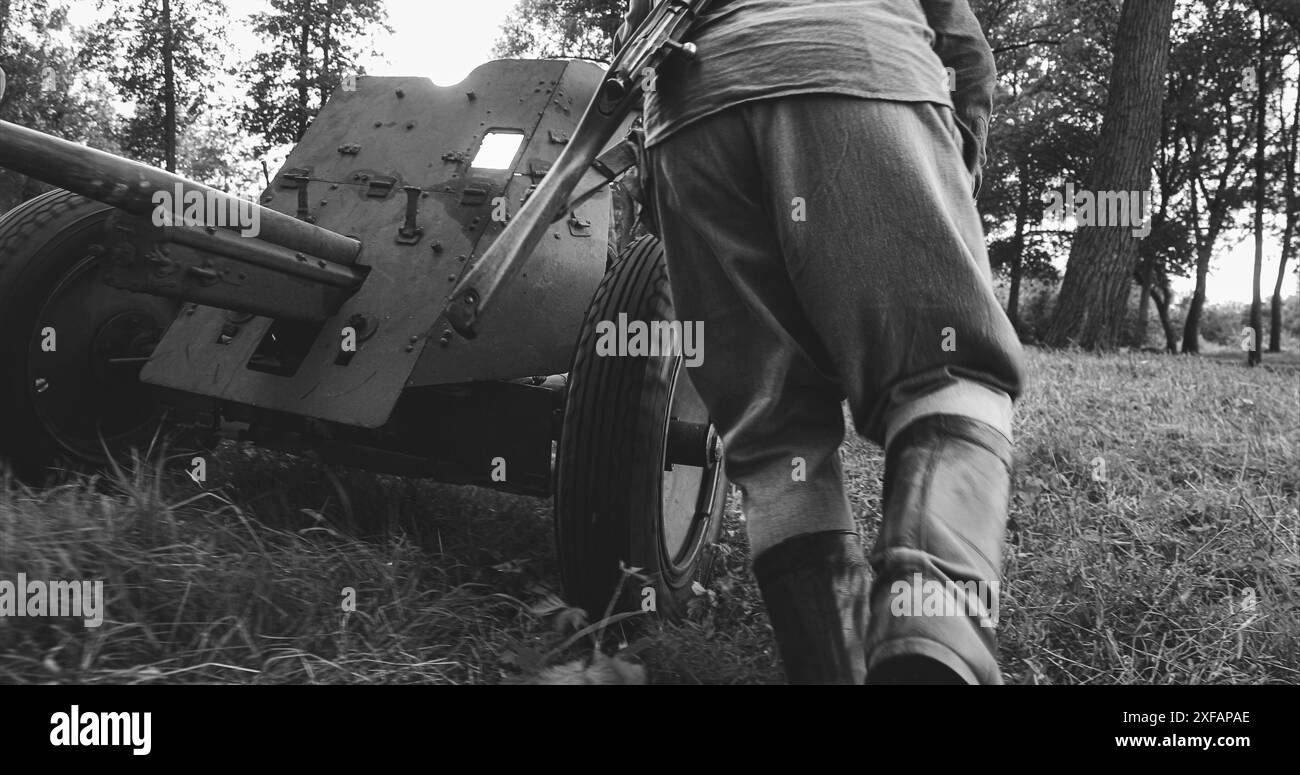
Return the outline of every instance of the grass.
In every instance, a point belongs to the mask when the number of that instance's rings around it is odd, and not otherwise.
[[[6,481],[0,488],[0,579],[104,579],[105,624],[88,630],[78,620],[0,618],[0,683],[488,683],[521,682],[592,653],[591,629],[560,601],[548,502],[486,491],[380,476],[226,443],[212,458],[203,487],[151,458],[39,492]],[[1231,352],[1194,358],[1136,353],[1104,356],[1030,351],[1032,383],[1017,412],[1017,469],[1000,612],[1000,661],[1009,683],[1300,683],[1300,372],[1294,359],[1266,357],[1267,369],[1248,369]],[[652,683],[773,683],[782,680],[765,617],[750,573],[741,515],[730,505],[716,578],[688,622],[674,627],[643,618],[612,625],[608,631],[629,641],[624,657],[643,664]],[[852,439],[843,447],[852,503],[868,542],[879,524],[882,455],[869,444]],[[346,587],[355,591],[356,611],[343,611]]]

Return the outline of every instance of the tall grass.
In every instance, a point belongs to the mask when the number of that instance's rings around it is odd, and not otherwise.
[[[485,491],[379,476],[227,443],[209,461],[210,481],[200,485],[154,458],[132,460],[99,477],[73,476],[60,486],[36,492],[6,480],[0,488],[0,578],[105,580],[106,611],[102,627],[87,630],[79,619],[0,618],[0,682],[493,683],[537,680],[591,655],[590,624],[560,600],[548,503]],[[1300,683],[1300,369],[1246,369],[1235,359],[1033,352],[1029,356],[1033,381],[1017,412],[1017,469],[1000,614],[1001,661],[1008,681],[1027,683]],[[767,683],[781,680],[765,615],[749,572],[743,517],[731,503],[715,582],[698,599],[690,621],[672,627],[641,616],[605,628],[625,661],[643,663],[652,682]],[[872,541],[879,522],[881,452],[852,439],[842,449],[853,503],[864,537]],[[344,610],[346,588],[355,592],[355,610]]]

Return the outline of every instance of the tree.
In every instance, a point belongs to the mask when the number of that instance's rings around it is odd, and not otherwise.
[[[1266,151],[1267,91],[1262,84],[1257,84],[1255,106],[1256,147],[1255,152],[1255,193],[1254,222],[1255,248],[1252,281],[1252,300],[1250,308],[1251,346],[1248,351],[1248,364],[1254,366],[1260,364],[1262,347],[1261,284],[1264,242],[1264,212],[1266,205],[1265,155]],[[1258,43],[1257,80],[1266,82],[1269,72],[1267,68],[1268,42],[1264,10],[1257,5],[1259,29]]]
[[[178,170],[183,176],[235,195],[254,200],[259,196],[264,186],[253,148],[255,140],[247,136],[237,135],[230,131],[231,118],[236,114],[235,106],[223,102],[211,106],[185,129],[178,139],[177,158]]]
[[[1281,78],[1260,77],[1260,63],[1253,46],[1243,46],[1240,41],[1256,39],[1250,17],[1235,1],[1203,0],[1200,14],[1188,21],[1195,26],[1175,48],[1175,78],[1178,82],[1175,127],[1176,141],[1186,145],[1186,193],[1179,201],[1179,218],[1187,225],[1194,248],[1195,287],[1183,328],[1182,353],[1199,353],[1199,329],[1206,298],[1208,270],[1217,243],[1234,225],[1235,216],[1248,204],[1247,178],[1250,172],[1247,154],[1258,129],[1256,101],[1280,90]],[[1267,62],[1279,53],[1276,36],[1269,36]],[[1280,62],[1267,67],[1272,72],[1281,72]]]
[[[1114,14],[1106,5],[1065,0],[991,0],[973,6],[995,56],[999,78],[988,142],[988,158],[978,204],[989,239],[990,264],[1010,278],[1006,311],[1014,326],[1025,335],[1020,319],[1020,290],[1023,279],[1057,280],[1060,276],[1052,261],[1068,233],[1056,224],[1044,224],[1046,205],[1041,194],[1062,179],[1077,179],[1088,164],[1099,123],[1095,106],[1104,98],[1106,72],[1095,64],[1102,59],[1115,23]]]
[[[1131,344],[1144,346],[1150,302],[1154,302],[1164,335],[1166,352],[1178,353],[1180,336],[1170,313],[1172,295],[1169,277],[1193,274],[1203,281],[1208,271],[1209,251],[1218,235],[1217,230],[1202,244],[1198,216],[1191,190],[1207,159],[1222,160],[1226,156],[1215,152],[1222,127],[1219,110],[1230,111],[1222,101],[1234,91],[1238,73],[1225,73],[1224,63],[1232,64],[1232,56],[1241,56],[1241,48],[1225,38],[1219,24],[1209,24],[1193,6],[1176,16],[1171,38],[1173,42],[1154,171],[1156,182],[1150,234],[1140,242],[1138,267],[1135,277],[1141,288],[1138,314]],[[1235,138],[1236,132],[1229,127],[1225,135]],[[1197,257],[1204,258],[1204,263],[1198,266]]]
[[[1140,286],[1140,301],[1129,345],[1139,348],[1145,346],[1147,338],[1146,328],[1150,313],[1150,305],[1154,302],[1164,338],[1166,353],[1177,353],[1179,338],[1170,315],[1172,292],[1169,279],[1171,266],[1181,273],[1188,250],[1189,239],[1185,223],[1171,216],[1171,201],[1179,195],[1182,183],[1179,177],[1181,168],[1179,150],[1182,144],[1170,144],[1162,142],[1160,159],[1156,169],[1157,185],[1155,192],[1156,206],[1151,215],[1151,233],[1140,242],[1138,266],[1134,279]]]
[[[296,143],[345,74],[364,74],[356,61],[360,55],[357,40],[380,31],[392,32],[386,23],[387,13],[381,0],[270,0],[271,11],[252,15],[253,29],[268,46],[255,55],[246,76],[250,100],[241,112],[239,120],[245,130],[262,138],[256,150],[260,154],[272,145]]]
[[[1121,11],[1106,110],[1103,121],[1099,149],[1087,182],[1092,191],[1144,191],[1150,189],[1150,176],[1160,124],[1160,110],[1175,0],[1125,0]],[[1138,247],[1126,226],[1085,227],[1081,225],[1074,238],[1058,303],[1045,338],[1049,345],[1062,346],[1074,342],[1088,349],[1109,349],[1118,342]]]
[[[0,119],[105,150],[120,152],[112,131],[117,116],[97,74],[78,66],[76,51],[86,42],[83,31],[73,29],[68,21],[66,5],[45,0],[8,0],[0,9],[0,65],[8,74],[6,91],[0,104]],[[0,168],[0,213],[49,189],[43,182]]]
[[[1300,0],[1264,0],[1263,9],[1290,25],[1296,32],[1300,34]]]
[[[178,135],[202,110],[224,34],[221,20],[227,15],[224,3],[201,0],[138,0],[112,3],[112,13],[91,36],[81,58],[83,65],[103,69],[120,98],[135,105],[134,112],[119,129],[123,150],[133,158],[176,171]],[[99,9],[111,5],[99,0]]]
[[[1272,353],[1281,353],[1282,317],[1283,302],[1282,294],[1286,269],[1296,247],[1297,229],[1297,220],[1300,216],[1300,194],[1297,190],[1296,170],[1300,140],[1300,78],[1294,86],[1296,96],[1292,119],[1287,134],[1286,149],[1284,155],[1284,168],[1283,204],[1285,215],[1285,224],[1281,241],[1282,248],[1273,292],[1270,303],[1270,333],[1268,351]],[[1297,59],[1300,59],[1300,49],[1296,49]]]
[[[578,58],[607,61],[611,53],[613,38],[622,20],[626,0],[521,0],[502,26],[502,34],[495,44],[494,55],[499,57]]]
[[[10,0],[0,0],[0,51],[3,51],[6,40],[7,29],[9,24],[10,8]]]

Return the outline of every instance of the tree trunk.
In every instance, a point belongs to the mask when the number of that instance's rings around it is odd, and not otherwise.
[[[309,57],[309,46],[310,18],[307,7],[303,7],[298,45],[297,81],[298,101],[296,113],[295,141],[300,140],[305,133],[308,121],[308,90],[310,78]]]
[[[1020,332],[1021,324],[1018,311],[1023,269],[1023,257],[1029,200],[1028,184],[1025,171],[1018,166],[1018,198],[1016,212],[1016,220],[1010,271],[1010,285],[1006,311],[1009,319],[1016,331]]]
[[[1156,301],[1163,333],[1166,339],[1166,348],[1171,352],[1176,352],[1176,340],[1168,320],[1168,306],[1170,293],[1167,284],[1168,280],[1164,265],[1164,259],[1152,242],[1143,242],[1139,247],[1139,273],[1137,278],[1142,288],[1139,310],[1133,333],[1134,346],[1141,348],[1146,345],[1150,303],[1152,299]],[[1163,234],[1168,223],[1168,209],[1171,196],[1170,188],[1174,188],[1170,167],[1174,162],[1162,158],[1158,176],[1160,195],[1160,208],[1151,215],[1151,234]],[[1170,143],[1170,126],[1162,121],[1160,144],[1159,149],[1167,148]],[[1163,290],[1163,301],[1157,293],[1156,282],[1159,281]]]
[[[1139,280],[1141,291],[1138,313],[1133,328],[1131,338],[1131,345],[1138,348],[1145,346],[1147,334],[1147,324],[1150,310],[1153,257],[1145,258],[1139,271]]]
[[[10,0],[0,0],[0,53],[3,53],[5,42],[7,38],[7,31],[9,27],[10,7]]]
[[[1270,337],[1268,351],[1272,353],[1281,353],[1281,330],[1282,294],[1286,268],[1293,253],[1297,222],[1297,217],[1300,213],[1300,197],[1296,191],[1296,168],[1298,145],[1300,134],[1300,88],[1297,93],[1292,123],[1289,131],[1288,146],[1285,158],[1286,167],[1285,174],[1284,205],[1286,214],[1279,265],[1270,305]]]
[[[1212,252],[1212,242],[1207,240],[1204,244],[1197,246],[1196,278],[1196,285],[1184,325],[1182,346],[1181,351],[1185,354],[1199,354],[1199,325],[1201,313],[1204,305],[1209,265]]]
[[[1248,365],[1255,366],[1261,362],[1262,336],[1262,311],[1261,289],[1264,235],[1263,213],[1266,202],[1266,188],[1265,171],[1267,91],[1264,86],[1266,82],[1266,27],[1264,14],[1261,8],[1258,14],[1259,20],[1259,32],[1256,89],[1255,207],[1254,218],[1255,249],[1252,282],[1252,300],[1250,310],[1250,326],[1253,332],[1248,353]]]
[[[1116,48],[1097,156],[1089,175],[1089,185],[1092,191],[1148,191],[1156,143],[1159,135],[1171,26],[1175,0],[1124,0],[1116,36]],[[1115,346],[1121,329],[1138,248],[1131,226],[1112,225],[1087,227],[1080,224],[1074,238],[1060,295],[1045,340],[1048,345],[1060,347],[1074,342],[1087,349],[1109,349]]]
[[[1229,151],[1232,156],[1226,160],[1217,180],[1215,193],[1211,197],[1205,183],[1194,176],[1189,182],[1191,220],[1196,252],[1196,285],[1184,326],[1182,353],[1187,354],[1198,354],[1200,313],[1204,305],[1209,264],[1217,238],[1227,223],[1229,199],[1228,192],[1244,185],[1244,177],[1234,181],[1231,174],[1235,164],[1235,154],[1248,145],[1244,141],[1240,146]],[[1208,218],[1203,228],[1200,203],[1202,195],[1206,199]]]
[[[1270,337],[1268,347],[1268,353],[1281,353],[1281,323],[1283,303],[1282,292],[1284,281],[1285,260],[1289,257],[1290,249],[1284,249],[1282,256],[1282,263],[1279,268],[1272,297],[1270,301]]]
[[[1022,263],[1021,254],[1017,251],[1012,258],[1012,263],[1007,306],[1007,315],[1015,330],[1019,332],[1021,328],[1021,323],[1018,312],[1022,273]]]
[[[177,125],[176,104],[175,55],[173,29],[170,8],[170,0],[162,0],[163,43],[162,48],[164,78],[163,89],[164,113],[163,139],[164,145],[164,167],[169,172],[176,172]]]
[[[322,63],[320,77],[318,83],[320,95],[320,104],[322,109],[329,98],[329,91],[333,82],[330,71],[331,51],[335,44],[332,38],[332,27],[334,0],[327,0],[321,44],[322,54]]]
[[[1167,278],[1162,271],[1159,285],[1153,283],[1150,287],[1152,297],[1155,303],[1162,330],[1165,337],[1165,349],[1170,354],[1178,353],[1178,338],[1169,316],[1169,306],[1171,295],[1170,290],[1167,285]]]

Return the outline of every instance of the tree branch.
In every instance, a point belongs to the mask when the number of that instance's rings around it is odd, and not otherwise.
[[[1061,41],[1052,39],[1033,39],[1019,43],[1002,45],[992,48],[992,53],[997,54],[1002,53],[1034,45],[1060,45]]]

